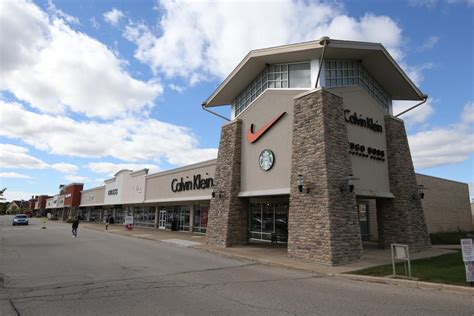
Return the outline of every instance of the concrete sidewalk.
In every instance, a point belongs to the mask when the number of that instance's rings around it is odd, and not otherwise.
[[[239,258],[256,262],[282,267],[307,271],[317,273],[334,275],[391,263],[391,255],[390,250],[383,250],[371,245],[365,245],[363,256],[359,261],[350,264],[339,266],[331,266],[291,259],[287,255],[286,245],[282,244],[273,244],[262,242],[258,242],[252,243],[247,246],[224,248],[217,247],[204,244],[204,235],[200,234],[185,232],[176,232],[151,228],[135,227],[130,231],[126,230],[123,225],[109,225],[109,229],[105,231],[105,224],[88,223],[82,222],[82,227],[111,233],[164,242],[171,242],[178,245],[187,246],[235,258]],[[437,248],[434,247],[429,250],[418,253],[412,255],[412,259],[417,259],[437,256],[453,252],[453,250]]]

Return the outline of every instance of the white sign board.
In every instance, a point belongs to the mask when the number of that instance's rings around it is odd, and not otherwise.
[[[466,262],[470,262],[474,261],[474,255],[472,239],[461,239],[461,245],[463,257],[463,261]]]
[[[395,254],[395,258],[398,259],[409,259],[408,257],[407,248],[409,248],[405,245],[394,245]]]
[[[474,265],[472,261],[468,261],[470,262],[465,262],[466,280],[466,282],[474,282]]]
[[[124,221],[125,221],[124,224],[126,225],[133,224],[133,216],[131,215],[126,215]]]

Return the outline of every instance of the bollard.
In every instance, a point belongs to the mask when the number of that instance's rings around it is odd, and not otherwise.
[[[44,218],[43,223],[42,229],[46,229],[46,218],[45,220]]]

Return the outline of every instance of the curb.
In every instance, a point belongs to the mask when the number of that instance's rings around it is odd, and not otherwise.
[[[400,279],[396,279],[381,277],[358,275],[347,273],[344,274],[340,273],[326,273],[318,271],[314,269],[310,269],[287,264],[274,262],[249,256],[241,255],[220,251],[215,249],[205,248],[198,246],[192,246],[188,248],[200,250],[230,258],[245,260],[270,266],[292,270],[308,272],[320,275],[325,276],[356,281],[360,281],[374,283],[392,285],[403,286],[413,288],[446,291],[463,294],[471,296],[474,296],[474,287],[468,287],[437,283]],[[88,227],[84,226],[84,228],[99,231],[103,231],[91,226]],[[137,236],[123,234],[123,236],[138,238]],[[141,239],[145,239],[152,240],[160,242],[160,240],[144,238]]]

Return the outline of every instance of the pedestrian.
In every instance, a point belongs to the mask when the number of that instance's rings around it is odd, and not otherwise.
[[[105,230],[108,230],[108,228],[110,221],[110,216],[107,216],[105,222]]]
[[[79,219],[77,218],[73,221],[72,226],[72,233],[75,238],[77,237],[77,231],[79,224]]]

